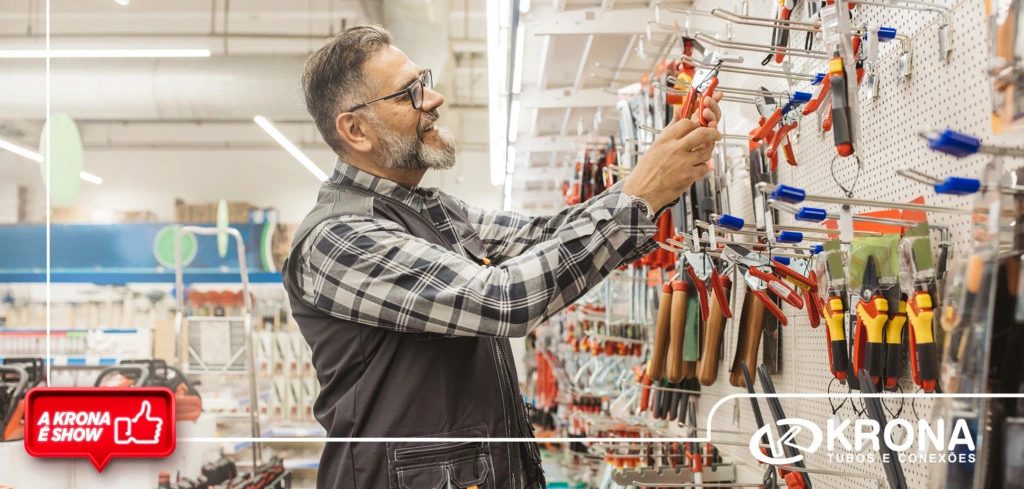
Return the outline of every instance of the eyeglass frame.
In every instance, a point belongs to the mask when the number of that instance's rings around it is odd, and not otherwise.
[[[344,112],[353,112],[366,107],[374,103],[399,97],[408,94],[411,105],[417,110],[421,109],[424,97],[423,91],[428,88],[433,89],[432,73],[431,69],[424,69],[419,73],[418,78],[404,88],[391,94],[359,104]],[[413,91],[418,84],[420,86],[421,92],[419,107],[417,107],[413,95]],[[426,77],[426,82],[423,81]]]

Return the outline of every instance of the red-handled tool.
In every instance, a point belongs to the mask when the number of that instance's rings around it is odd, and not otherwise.
[[[726,289],[728,285],[728,277],[723,277],[719,272],[717,267],[712,267],[712,273],[711,277],[712,289],[721,309],[722,315],[726,318],[732,318],[732,313],[729,304],[728,297],[726,293]]]
[[[804,305],[802,298],[795,290],[786,285],[784,281],[772,274],[756,267],[748,267],[748,273],[753,277],[762,280],[765,284],[765,288],[794,307],[802,309]]]
[[[708,296],[705,281],[698,276],[694,268],[694,264],[689,261],[686,268],[686,272],[697,292],[699,305],[702,319],[706,320],[708,316],[709,310]]]

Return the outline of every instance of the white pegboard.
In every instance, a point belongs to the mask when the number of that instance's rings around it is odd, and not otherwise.
[[[864,166],[854,191],[855,198],[906,202],[923,195],[929,204],[953,207],[969,207],[971,198],[936,196],[930,188],[895,175],[895,169],[913,168],[941,177],[952,175],[978,176],[987,160],[984,156],[956,159],[930,151],[917,133],[922,130],[950,127],[985,138],[990,136],[990,82],[985,72],[987,61],[984,3],[974,0],[935,2],[953,8],[953,51],[948,63],[940,60],[938,44],[939,17],[934,13],[859,5],[854,15],[855,22],[891,26],[912,37],[913,67],[910,80],[897,80],[898,47],[893,43],[880,47],[880,93],[877,100],[869,100],[863,90],[860,97],[861,137],[856,148]],[[812,330],[805,312],[785,306],[790,325],[783,328],[782,371],[773,377],[778,392],[824,393],[832,377],[828,368],[824,326]],[[793,168],[781,161],[778,181],[802,188],[811,194],[843,195],[829,172],[835,153],[831,132],[822,133],[815,114],[802,119],[798,132],[792,133],[799,165]],[[700,424],[705,422],[709,410],[722,396],[745,391],[728,384],[729,371],[735,351],[740,307],[744,290],[736,290],[733,309],[736,314],[726,328],[725,348],[716,385],[704,388],[700,400]],[[748,399],[721,408],[711,423],[715,429],[753,433],[755,426]],[[781,401],[788,416],[807,418],[823,426],[832,413],[827,399],[791,399]],[[746,171],[735,171],[730,184],[731,214],[753,219]],[[882,465],[831,463],[823,451],[807,456],[808,467],[861,473],[884,479]],[[968,245],[968,216],[933,213],[929,222],[950,227],[953,250]],[[878,487],[875,480],[812,474],[814,487],[822,489],[866,489]],[[733,132],[747,132],[756,116],[751,106],[724,104],[723,122]],[[782,80],[720,74],[722,86],[767,87],[783,91],[789,88]],[[759,480],[760,468],[755,466],[746,448],[721,445],[720,449],[745,468],[745,480]],[[732,26],[733,41],[767,43],[768,30],[762,27]],[[910,488],[928,487],[927,465],[904,463],[903,468]],[[919,399],[912,410],[908,400],[900,416],[916,424],[917,415],[930,416],[931,402]],[[848,186],[856,171],[852,158],[835,162],[836,176]],[[750,15],[772,16],[773,1],[749,1]],[[825,71],[823,61],[799,62],[794,70],[811,73]],[[703,10],[721,6],[721,2],[705,1],[698,5]],[[791,37],[791,46],[802,47],[803,33]],[[840,413],[844,418],[855,416],[849,402]],[[720,436],[724,439],[746,442],[750,436]],[[899,409],[900,401],[885,401],[892,413]],[[767,420],[772,420],[764,401],[760,406]],[[915,387],[904,378],[905,389],[911,393]],[[794,223],[791,216],[782,216],[782,224]],[[836,383],[832,391],[846,391]],[[873,209],[854,208],[855,213]]]

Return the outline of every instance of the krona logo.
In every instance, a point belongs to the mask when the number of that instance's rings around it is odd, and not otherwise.
[[[877,421],[869,419],[845,420],[838,422],[834,418],[827,421],[827,438],[820,426],[808,420],[800,418],[785,418],[776,422],[782,435],[776,439],[773,427],[767,424],[754,432],[749,442],[748,447],[753,457],[761,462],[774,465],[792,465],[804,459],[804,453],[815,453],[826,440],[827,450],[832,453],[838,445],[847,452],[859,452],[868,447],[877,452],[882,442],[894,452],[905,452],[913,446],[916,438],[919,452],[925,453],[930,447],[934,450],[952,452],[960,445],[968,452],[974,452],[976,448],[966,420],[961,418],[956,420],[951,431],[947,436],[945,419],[936,420],[934,427],[925,420],[919,420],[916,434],[909,420],[897,418],[889,421],[883,429]],[[811,440],[807,446],[799,445],[794,439],[805,429],[810,434]],[[787,457],[785,452],[786,446],[795,449],[795,455]],[[893,436],[898,427],[905,431],[906,437]],[[846,435],[845,429],[852,426],[853,430],[852,442]],[[761,450],[761,440],[767,440],[768,454]]]
[[[790,426],[776,441],[774,431],[770,425],[763,426],[752,435],[749,444],[750,453],[758,460],[766,464],[781,465],[791,465],[803,460],[803,451],[814,452],[819,448],[823,440],[823,435],[819,426],[809,420],[796,418],[786,418],[776,422],[780,429],[785,426]],[[803,446],[795,442],[795,438],[801,432],[803,428],[807,429],[811,436],[811,443],[807,446]],[[767,439],[771,456],[764,454],[760,448],[760,443],[763,438]],[[790,457],[785,457],[785,445],[797,449],[797,455]]]

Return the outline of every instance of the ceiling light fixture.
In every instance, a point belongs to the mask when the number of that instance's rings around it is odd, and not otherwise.
[[[122,6],[127,6],[130,4],[130,0],[115,0],[116,3]]]
[[[95,185],[100,185],[104,182],[102,178],[94,174],[90,173],[86,171],[81,171],[79,175],[82,180]]]
[[[275,127],[271,121],[263,116],[258,115],[253,118],[254,122],[258,125],[301,164],[320,181],[325,181],[327,177],[326,173],[321,169],[307,156]]]
[[[21,50],[0,50],[0,58],[6,59],[47,58],[180,58],[210,57],[212,52],[208,49],[48,49],[25,49]]]
[[[0,139],[0,149],[2,149],[32,160],[41,163],[45,160],[40,153],[35,152],[6,140]]]
[[[44,159],[43,155],[6,140],[0,139],[0,148],[39,163],[43,163]],[[82,170],[79,175],[82,180],[97,185],[103,184],[103,179],[96,175]]]

